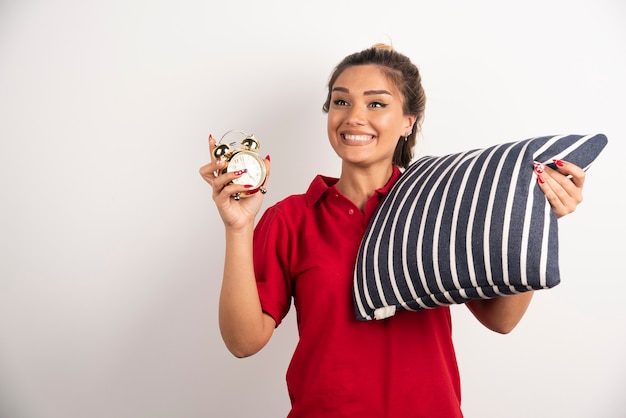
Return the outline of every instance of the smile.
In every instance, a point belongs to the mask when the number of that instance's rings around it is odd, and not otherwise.
[[[375,136],[369,135],[360,135],[342,134],[342,136],[345,142],[350,143],[361,143],[361,144],[369,142],[373,140]]]

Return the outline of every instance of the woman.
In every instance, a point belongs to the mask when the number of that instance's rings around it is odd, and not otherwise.
[[[219,310],[220,331],[228,348],[237,358],[253,355],[266,344],[289,310],[292,298],[296,308],[300,338],[287,372],[287,382],[292,408],[289,417],[461,417],[459,375],[452,341],[450,310],[446,307],[416,312],[399,312],[389,320],[360,322],[355,319],[351,290],[354,264],[359,245],[373,212],[412,159],[412,150],[424,114],[425,96],[418,69],[408,58],[385,45],[377,45],[344,58],[329,79],[328,96],[323,108],[328,114],[328,140],[342,162],[340,178],[317,176],[305,194],[290,196],[266,210],[255,229],[254,222],[262,201],[262,194],[239,200],[231,199],[232,194],[246,191],[246,186],[229,183],[239,174],[214,175],[224,164],[214,159],[199,171],[213,189],[213,198],[225,226],[226,238],[225,263]],[[584,171],[571,164],[563,163],[558,172],[549,169],[537,174],[539,184],[559,217],[571,212],[581,200]],[[516,326],[529,304],[533,293],[528,293],[488,300],[476,300],[466,304],[479,321],[496,332],[508,333]],[[210,149],[214,150],[215,140],[210,136]]]

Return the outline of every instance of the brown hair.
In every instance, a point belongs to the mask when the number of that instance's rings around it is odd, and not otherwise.
[[[426,97],[421,81],[421,76],[417,67],[404,55],[397,52],[392,46],[378,43],[367,49],[348,55],[336,66],[328,82],[328,94],[323,107],[324,112],[329,112],[332,88],[340,74],[349,67],[361,65],[375,65],[381,68],[385,75],[391,80],[401,93],[403,98],[403,114],[416,116],[415,125],[410,135],[406,139],[400,136],[394,152],[393,164],[402,167],[407,168],[413,157],[413,151],[416,141],[416,136],[424,117]]]

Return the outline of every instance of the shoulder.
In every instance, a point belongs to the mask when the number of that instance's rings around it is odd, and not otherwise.
[[[268,207],[264,212],[259,222],[259,225],[277,224],[282,224],[289,229],[301,227],[303,222],[312,217],[317,217],[316,213],[319,209],[319,201],[324,199],[329,189],[333,187],[337,179],[320,175],[317,175],[311,182],[309,187],[305,193],[290,195]]]
[[[307,208],[306,198],[305,194],[295,194],[286,197],[270,206],[264,211],[259,221],[257,228],[262,227],[267,227],[281,225],[287,226],[298,222],[302,217]]]
[[[305,194],[295,194],[286,197],[266,209],[264,216],[267,214],[274,216],[276,216],[279,214],[289,214],[295,211],[303,210],[307,206]]]
[[[290,212],[296,210],[304,211],[308,208],[313,207],[337,181],[338,179],[321,175],[317,175],[311,182],[306,192],[304,193],[291,195],[281,200],[269,207],[266,211],[271,213]]]

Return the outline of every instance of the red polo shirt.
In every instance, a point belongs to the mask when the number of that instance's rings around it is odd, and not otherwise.
[[[394,173],[386,186],[376,191],[367,203],[364,213],[335,188],[336,179],[317,175],[305,194],[291,196],[266,210],[256,227],[254,239],[254,258],[258,289],[263,309],[279,324],[288,312],[293,297],[300,337],[287,372],[287,384],[292,407],[289,417],[407,417],[450,418],[461,417],[459,375],[451,335],[451,320],[449,308],[445,307],[417,312],[400,312],[386,320],[362,322],[356,321],[352,295],[353,270],[360,242],[373,212],[400,175],[400,171],[394,167]]]

